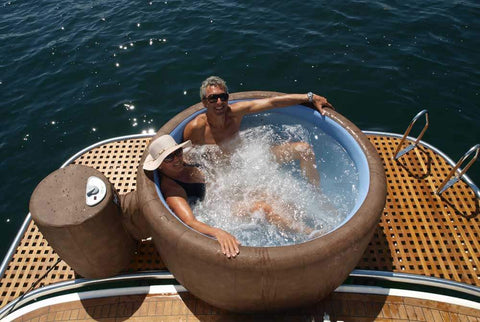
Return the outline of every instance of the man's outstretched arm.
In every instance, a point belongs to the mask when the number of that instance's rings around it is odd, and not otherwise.
[[[231,105],[232,111],[234,114],[241,115],[256,113],[271,109],[284,107],[306,103],[311,103],[323,116],[325,112],[324,107],[334,109],[334,107],[329,103],[325,97],[311,93],[307,94],[289,94],[268,98],[239,102]]]

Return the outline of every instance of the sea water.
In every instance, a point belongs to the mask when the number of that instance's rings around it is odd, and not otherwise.
[[[353,208],[357,199],[358,174],[354,163],[340,144],[316,126],[286,116],[263,114],[247,118],[240,135],[238,145],[232,154],[225,156],[217,146],[199,146],[191,149],[187,154],[190,161],[199,165],[205,174],[207,185],[207,191],[204,200],[192,204],[193,212],[198,219],[212,226],[226,230],[233,235],[245,246],[279,246],[299,243],[321,236],[330,232],[343,222]],[[271,147],[282,143],[305,141],[312,146],[316,156],[316,165],[320,175],[320,188],[310,184],[301,171],[298,161],[281,164],[276,161],[270,151]],[[276,216],[280,216],[285,223],[279,225],[277,221],[270,220],[264,208],[255,209],[254,205],[260,202],[270,206]]]
[[[9,0],[1,3],[0,87],[2,130],[0,179],[0,252],[4,256],[28,213],[29,198],[36,185],[75,153],[96,142],[114,137],[145,132],[155,132],[176,114],[199,101],[198,89],[202,80],[213,74],[226,79],[230,92],[266,90],[288,93],[305,93],[309,91],[324,96],[345,116],[361,129],[403,133],[414,115],[422,109],[429,109],[432,123],[423,138],[457,161],[471,146],[480,143],[480,74],[478,54],[480,46],[479,1],[472,1],[294,1],[226,1],[213,3],[209,1],[25,1]],[[478,186],[480,181],[480,167],[476,162],[467,173]]]

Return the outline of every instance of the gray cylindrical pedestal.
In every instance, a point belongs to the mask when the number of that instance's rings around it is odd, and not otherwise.
[[[107,178],[100,172],[92,168],[79,165],[70,165],[52,173],[39,183],[32,195],[30,202],[30,211],[33,219],[50,245],[69,266],[82,276],[86,278],[101,278],[115,275],[127,267],[134,252],[135,242],[125,230],[121,222],[121,213],[118,196]]]

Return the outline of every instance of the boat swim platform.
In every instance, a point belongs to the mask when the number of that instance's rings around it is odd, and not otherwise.
[[[480,287],[479,201],[472,187],[462,180],[439,196],[434,193],[453,167],[438,151],[422,143],[396,161],[392,159],[400,138],[394,135],[371,132],[367,136],[383,160],[387,182],[387,198],[385,208],[369,245],[355,270],[411,274],[470,285],[476,288]],[[59,282],[72,281],[79,277],[65,262],[61,260],[45,240],[33,221],[28,216],[23,225],[27,227],[23,236],[18,236],[19,241],[0,281],[0,308],[29,291]],[[134,190],[137,170],[140,159],[150,140],[150,136],[130,136],[105,141],[83,150],[66,162],[93,167],[103,173],[121,195]],[[145,240],[138,243],[135,256],[125,274],[146,271],[166,269],[151,240]]]

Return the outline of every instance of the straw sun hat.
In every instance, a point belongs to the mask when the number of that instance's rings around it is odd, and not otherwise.
[[[178,145],[175,140],[169,135],[164,135],[159,137],[152,142],[149,147],[149,153],[147,156],[143,165],[143,169],[146,170],[152,171],[158,168],[165,158],[171,153],[181,148],[192,145],[190,140],[184,142]]]

